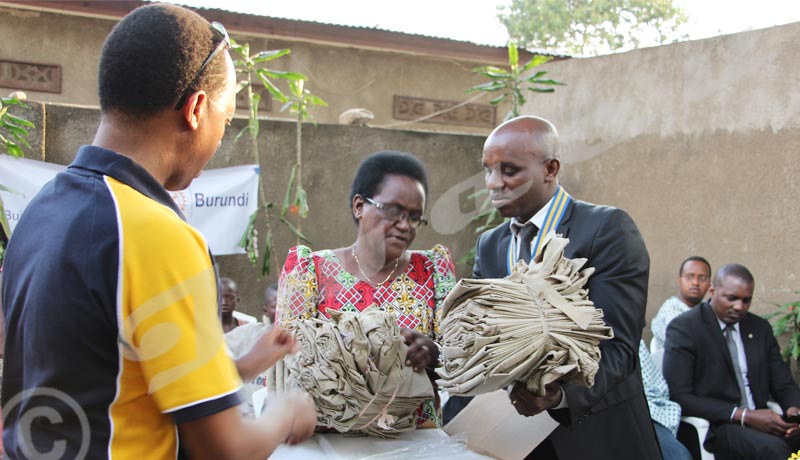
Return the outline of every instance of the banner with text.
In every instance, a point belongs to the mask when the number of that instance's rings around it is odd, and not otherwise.
[[[170,193],[172,198],[185,215],[188,222],[204,235],[213,253],[217,255],[236,254],[245,253],[239,244],[249,222],[250,217],[257,209],[259,170],[257,165],[245,165],[204,171],[187,189]],[[6,214],[12,233],[24,209],[40,189],[60,172],[66,169],[65,166],[27,159],[15,159],[7,155],[0,155],[0,185],[10,190],[0,190]]]

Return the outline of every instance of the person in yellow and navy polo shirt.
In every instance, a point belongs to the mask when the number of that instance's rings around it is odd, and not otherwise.
[[[241,378],[226,352],[218,313],[216,268],[204,238],[186,222],[166,191],[186,188],[214,154],[235,111],[235,73],[225,29],[182,7],[153,3],[134,10],[115,26],[102,48],[99,75],[101,122],[92,144],[81,148],[72,164],[42,189],[25,211],[7,248],[2,294],[6,324],[6,357],[3,379],[4,444],[8,458],[133,459],[266,459],[281,442],[297,443],[311,436],[316,420],[313,404],[303,395],[273,397],[262,418],[243,422],[237,408]],[[275,333],[272,352],[282,355],[293,348],[293,338]]]

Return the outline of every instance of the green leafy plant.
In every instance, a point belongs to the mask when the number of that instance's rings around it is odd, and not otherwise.
[[[494,107],[506,101],[511,104],[511,108],[503,120],[506,121],[519,116],[522,108],[527,101],[525,95],[526,91],[537,93],[551,93],[555,91],[554,86],[562,86],[566,84],[545,77],[548,72],[541,70],[530,73],[533,69],[550,61],[552,57],[547,56],[535,55],[524,65],[520,65],[518,49],[514,41],[510,41],[507,46],[508,52],[508,69],[492,66],[482,66],[474,68],[473,71],[487,78],[491,81],[468,88],[467,93],[477,92],[498,93],[490,102]],[[477,235],[502,223],[503,219],[498,210],[492,206],[490,198],[486,196],[477,215],[472,218],[473,222],[484,221],[476,230]],[[474,246],[459,262],[471,266],[475,256]],[[484,189],[471,195],[468,199],[474,199],[480,196],[487,195],[488,191]]]
[[[525,94],[526,90],[536,93],[551,93],[555,91],[554,87],[565,84],[546,77],[547,71],[539,71],[529,74],[531,70],[552,60],[550,56],[535,55],[524,65],[519,65],[519,53],[515,42],[511,41],[508,44],[508,70],[494,66],[482,66],[474,68],[473,72],[489,78],[489,82],[477,85],[468,89],[467,93],[479,91],[490,93],[500,93],[489,102],[495,106],[505,101],[511,102],[511,110],[506,114],[505,121],[520,115],[520,111],[526,102]]]
[[[796,362],[800,357],[800,299],[783,304],[776,304],[778,310],[764,317],[768,319],[775,319],[773,326],[774,336],[779,337],[788,332],[791,334],[788,343],[781,352],[785,361],[790,357]],[[800,295],[800,291],[795,291],[796,294]]]
[[[304,80],[289,80],[289,96],[281,110],[287,110],[296,115],[296,163],[293,167],[287,187],[281,212],[281,219],[295,234],[300,239],[309,242],[302,232],[302,227],[299,221],[295,224],[289,221],[288,214],[294,214],[303,219],[307,217],[309,210],[307,199],[307,194],[302,184],[303,163],[302,158],[302,123],[312,118],[308,109],[312,105],[327,107],[327,102],[312,94],[306,89]]]
[[[27,120],[9,113],[9,108],[13,106],[18,106],[27,109],[31,108],[24,101],[24,96],[20,97],[20,93],[12,93],[11,95],[0,99],[0,145],[2,143],[3,153],[19,158],[24,156],[23,147],[31,148],[26,138],[29,134],[28,129],[34,129],[35,125],[31,122]]]
[[[290,53],[291,49],[284,49],[260,51],[250,55],[250,47],[248,43],[240,44],[232,40],[231,48],[234,53],[234,62],[239,80],[239,91],[245,91],[248,103],[248,123],[236,136],[237,141],[246,133],[249,137],[254,160],[259,166],[259,172],[264,168],[261,164],[258,146],[258,137],[260,133],[260,122],[258,116],[258,110],[262,97],[253,89],[255,84],[261,84],[277,101],[285,102],[290,99],[282,93],[273,80],[301,81],[306,79],[305,75],[295,72],[274,70],[267,67],[267,63]],[[273,244],[273,235],[269,211],[274,204],[267,200],[264,188],[263,181],[259,181],[259,209],[250,217],[250,221],[241,241],[241,245],[245,250],[249,259],[254,265],[258,265],[259,254],[258,241],[258,233],[255,226],[258,212],[263,212],[265,224],[267,231],[264,238],[263,251],[261,258],[261,276],[270,274],[272,257],[274,253]]]
[[[23,148],[30,148],[27,138],[29,134],[29,129],[34,129],[36,125],[25,119],[9,113],[9,109],[14,106],[25,109],[31,108],[24,102],[25,98],[24,93],[13,93],[7,97],[0,98],[0,143],[1,153],[13,156],[15,158],[20,158],[24,156]],[[8,222],[2,197],[0,197],[0,224],[4,238],[0,240],[0,266],[4,257],[6,239],[11,235],[10,226]],[[0,191],[13,193],[17,192],[1,184]]]
[[[246,133],[249,134],[254,159],[261,169],[260,157],[257,140],[260,133],[260,124],[258,116],[258,107],[261,101],[261,96],[253,90],[255,84],[259,84],[265,88],[274,99],[284,104],[281,111],[287,110],[296,115],[296,164],[293,166],[280,214],[280,220],[301,240],[311,243],[304,235],[300,224],[291,222],[288,214],[296,214],[301,218],[306,218],[309,211],[306,192],[302,185],[302,123],[310,119],[309,107],[314,105],[327,107],[327,103],[306,89],[305,82],[308,78],[304,74],[296,72],[274,70],[267,67],[267,63],[290,53],[291,49],[261,51],[251,55],[249,44],[239,44],[232,40],[232,49],[236,55],[235,64],[238,73],[241,77],[239,84],[239,91],[244,91],[247,97],[249,110],[248,123],[236,136],[237,140]],[[264,240],[263,255],[261,259],[261,275],[269,275],[271,268],[271,258],[274,253],[269,211],[273,206],[272,202],[267,201],[262,181],[259,181],[259,196],[267,230]],[[249,259],[255,266],[259,262],[258,233],[255,226],[257,218],[258,209],[251,218],[247,229],[243,235],[240,244],[245,249]],[[287,95],[281,91],[275,81],[287,81],[289,91]]]

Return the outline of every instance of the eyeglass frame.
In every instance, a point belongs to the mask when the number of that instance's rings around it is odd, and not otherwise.
[[[363,198],[370,204],[379,209],[386,218],[393,219],[396,223],[404,219],[408,222],[410,226],[416,230],[425,226],[428,225],[428,220],[424,218],[421,211],[419,213],[419,219],[415,221],[412,218],[412,212],[407,209],[395,204],[382,203],[368,197]],[[392,216],[387,213],[390,206],[403,211],[398,216]]]
[[[230,38],[226,29],[221,23],[215,21],[210,23],[210,28],[215,32],[221,35],[222,38],[218,44],[201,65],[188,86],[181,95],[174,109],[179,110],[182,108],[188,98],[193,87],[197,84],[199,79],[203,72],[213,59],[225,48],[231,48]]]

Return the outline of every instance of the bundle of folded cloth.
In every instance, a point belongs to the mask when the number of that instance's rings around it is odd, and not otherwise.
[[[530,391],[544,396],[546,384],[559,380],[591,387],[599,365],[600,357],[599,342],[613,337],[613,330],[603,322],[603,312],[592,304],[585,286],[594,269],[583,267],[587,259],[568,259],[562,255],[569,239],[557,237],[551,233],[545,240],[542,252],[529,264],[519,260],[510,275],[502,279],[461,279],[445,299],[442,320],[442,366],[437,371],[440,377],[437,382],[441,389],[457,395],[476,395],[491,392],[517,382],[523,382]]]
[[[407,347],[404,343],[394,314],[381,311],[373,306],[359,313],[331,311],[331,320],[315,319],[294,321],[281,325],[294,334],[301,350],[297,354],[285,357],[276,367],[274,383],[270,382],[271,388],[281,391],[297,389],[307,392],[314,399],[319,427],[332,428],[340,432],[356,432],[378,437],[394,437],[405,431],[414,429],[416,425],[417,408],[424,401],[434,397],[433,385],[425,372],[415,372],[405,365]]]

